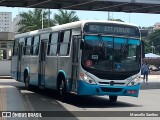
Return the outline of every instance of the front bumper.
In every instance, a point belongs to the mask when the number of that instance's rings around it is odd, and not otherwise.
[[[88,84],[81,80],[79,80],[78,83],[78,90],[77,94],[80,95],[104,95],[119,96],[129,96],[138,97],[140,87],[140,83],[134,86],[114,86],[98,85],[99,84],[94,85]],[[128,92],[129,91],[137,91],[133,93]]]

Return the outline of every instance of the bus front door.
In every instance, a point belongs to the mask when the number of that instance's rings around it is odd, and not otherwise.
[[[46,56],[47,42],[46,40],[42,40],[41,43],[40,49],[39,60],[39,67],[38,80],[38,84],[39,88],[44,88],[45,86],[45,64]]]
[[[21,81],[21,78],[20,80],[22,72],[21,71],[22,58],[23,50],[23,43],[22,42],[18,44],[18,53],[17,58],[18,56],[17,61],[17,81]]]
[[[72,78],[71,81],[72,79],[71,84],[71,91],[73,92],[77,92],[77,87],[78,73],[78,69],[79,55],[79,42],[81,37],[79,35],[75,35],[74,37],[73,35],[73,40],[72,44],[73,42],[72,47],[72,70],[71,74]]]

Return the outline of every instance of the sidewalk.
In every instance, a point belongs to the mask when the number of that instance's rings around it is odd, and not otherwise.
[[[0,76],[0,79],[12,79],[12,77],[10,76]]]
[[[18,82],[14,80],[9,77],[5,77],[7,76],[3,77],[0,77],[0,111],[27,111],[27,106],[26,106],[22,96],[19,90],[14,86],[13,87],[13,83],[14,85],[18,84]],[[0,120],[2,119],[3,120],[10,120],[10,118],[7,118],[3,117],[4,118],[0,118]],[[17,120],[16,116],[15,118],[11,118],[13,120]],[[24,120],[28,120],[28,118],[23,118]],[[4,78],[6,79],[1,79]]]
[[[153,82],[155,81],[159,82],[158,81],[160,82],[160,75],[148,75],[148,80]],[[143,80],[143,75],[141,75],[141,79]]]
[[[160,75],[148,75],[148,78],[153,79],[159,79],[160,81]]]

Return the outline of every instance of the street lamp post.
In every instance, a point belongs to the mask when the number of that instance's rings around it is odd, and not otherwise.
[[[153,54],[155,51],[155,46],[153,45],[153,41],[152,43],[152,47],[151,45],[152,51]]]
[[[151,46],[152,50],[152,53],[156,52],[155,51],[155,46]]]

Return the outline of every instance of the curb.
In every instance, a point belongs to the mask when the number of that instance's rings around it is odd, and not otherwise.
[[[14,79],[10,76],[0,76],[0,79]]]

